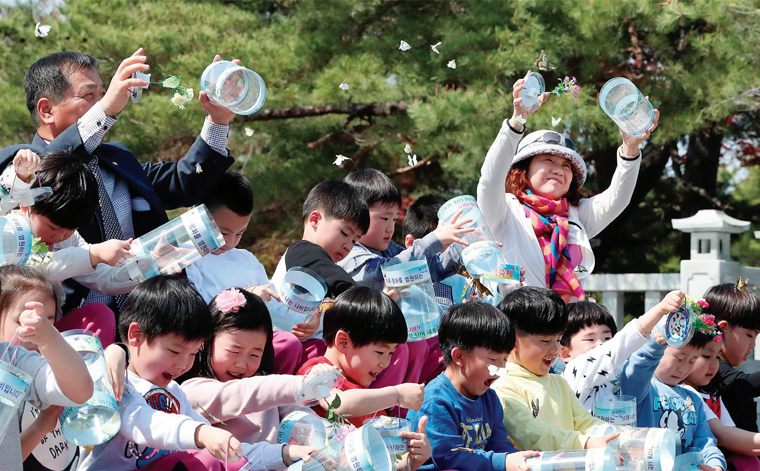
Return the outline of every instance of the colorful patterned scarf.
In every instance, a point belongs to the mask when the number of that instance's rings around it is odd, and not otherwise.
[[[547,286],[559,294],[566,303],[574,296],[581,300],[585,299],[585,294],[573,270],[577,263],[572,263],[567,244],[569,229],[568,217],[569,213],[569,205],[566,199],[553,200],[536,195],[529,189],[518,195],[519,201],[523,204],[526,215],[530,220],[543,254],[546,268],[546,280]]]

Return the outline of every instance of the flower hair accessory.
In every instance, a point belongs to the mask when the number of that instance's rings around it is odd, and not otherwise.
[[[222,291],[216,298],[216,306],[222,313],[227,314],[231,312],[237,312],[240,308],[245,306],[247,301],[244,295],[236,288],[233,288]]]
[[[713,342],[719,342],[722,338],[722,334],[716,324],[714,315],[702,313],[694,319],[694,326],[697,332],[713,337]],[[702,301],[706,304],[706,302]]]

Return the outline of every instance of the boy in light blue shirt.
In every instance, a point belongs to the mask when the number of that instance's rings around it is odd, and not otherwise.
[[[665,345],[665,339],[656,331],[652,334],[657,340],[653,340],[636,352],[624,366],[625,374],[621,376],[621,393],[637,396],[637,426],[642,427],[654,427],[669,428],[675,431],[681,439],[684,451],[700,451],[703,456],[702,471],[722,471],[726,469],[726,462],[709,427],[704,410],[704,403],[699,395],[681,386],[682,381],[692,372],[696,360],[701,354],[704,347],[712,341],[717,332],[706,328],[697,331],[687,345],[677,348]],[[699,319],[706,320],[708,325],[713,316],[702,313]]]

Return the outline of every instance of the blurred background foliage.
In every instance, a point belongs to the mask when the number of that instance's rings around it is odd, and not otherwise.
[[[122,59],[144,46],[154,79],[176,74],[197,93],[200,74],[216,53],[227,59],[238,58],[263,77],[269,90],[265,106],[256,115],[234,118],[228,143],[240,169],[251,179],[255,193],[255,214],[240,246],[251,249],[271,272],[287,245],[301,235],[300,207],[309,189],[323,179],[341,179],[354,168],[375,167],[389,174],[402,191],[405,206],[424,193],[475,194],[481,163],[503,120],[511,115],[511,87],[532,65],[543,48],[557,71],[542,73],[550,90],[565,75],[578,77],[580,97],[552,97],[528,123],[529,129],[551,128],[551,117],[561,117],[558,128],[576,141],[591,170],[587,186],[593,194],[605,190],[611,178],[620,137],[615,126],[596,104],[599,88],[612,77],[625,76],[637,84],[661,112],[660,126],[645,147],[636,193],[627,211],[597,238],[597,272],[678,272],[678,261],[689,253],[688,239],[672,229],[670,219],[689,216],[704,208],[722,209],[732,216],[760,223],[759,121],[760,6],[757,0],[675,0],[664,6],[656,0],[616,1],[604,0],[440,1],[345,0],[323,1],[222,1],[34,0],[15,5],[12,0],[0,0],[0,145],[31,141],[35,130],[25,105],[21,79],[29,65],[41,56],[64,49],[89,53],[101,61],[101,75],[106,85]],[[170,103],[171,94],[154,86],[143,94],[143,103],[127,105],[107,139],[122,141],[142,160],[173,160],[182,157],[199,133],[204,115],[197,101],[181,111]],[[732,254],[744,264],[760,266],[760,243],[748,232],[735,240]],[[37,21],[53,26],[47,38],[35,38],[34,29]],[[410,143],[420,163],[410,168],[403,147]],[[340,167],[331,164],[338,153],[352,158]],[[398,50],[401,39],[413,46],[407,51]],[[346,92],[338,87],[343,80],[351,87]],[[440,42],[438,55],[429,47]],[[455,59],[456,70],[445,66]]]

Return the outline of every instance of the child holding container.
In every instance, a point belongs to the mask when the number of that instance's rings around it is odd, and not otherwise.
[[[625,365],[624,381],[620,381],[622,393],[637,397],[637,426],[642,427],[656,427],[673,429],[680,438],[684,452],[698,451],[702,453],[701,469],[705,471],[717,471],[726,469],[726,462],[709,427],[703,400],[699,395],[680,385],[691,373],[697,359],[701,356],[705,346],[714,341],[718,333],[714,326],[713,315],[699,314],[695,323],[693,336],[686,344],[679,348],[665,344],[665,339],[658,335],[658,340],[653,340],[636,352]]]
[[[315,415],[311,410],[297,403],[296,395],[302,385],[314,376],[335,369],[324,365],[313,368],[308,377],[285,375],[271,375],[267,373],[273,370],[275,357],[272,324],[266,305],[261,298],[241,288],[225,289],[214,298],[210,306],[214,322],[213,336],[205,342],[198,355],[193,368],[182,383],[182,388],[198,413],[205,415],[214,426],[228,430],[243,442],[252,443],[260,441],[276,443],[281,420],[289,414],[298,411]]]
[[[367,204],[370,218],[369,228],[355,243],[348,256],[338,263],[359,285],[382,289],[385,284],[382,269],[392,263],[400,263],[426,259],[431,280],[437,282],[456,274],[460,267],[458,254],[448,248],[454,243],[465,243],[459,236],[474,230],[461,228],[470,220],[456,216],[447,224],[443,224],[405,248],[391,240],[401,207],[401,194],[386,174],[374,169],[362,169],[349,174],[344,180],[358,191]],[[409,342],[398,347],[394,355],[393,366],[381,374],[373,387],[380,387],[407,382],[412,383],[419,382],[424,364],[430,356],[437,357],[437,337],[433,336],[428,338]]]
[[[385,294],[372,288],[357,286],[346,291],[338,297],[335,303],[324,315],[324,338],[327,345],[326,355],[308,360],[299,370],[298,374],[307,375],[318,365],[326,364],[338,368],[345,378],[343,384],[333,390],[329,398],[322,400],[314,409],[321,416],[325,416],[336,395],[341,397],[340,405],[335,411],[346,416],[350,423],[360,428],[366,419],[387,415],[383,411],[394,406],[411,409],[419,409],[424,399],[423,387],[415,383],[407,383],[375,389],[369,389],[370,385],[390,363],[394,350],[407,339],[407,328],[403,315],[394,301]],[[408,462],[415,470],[430,457],[430,445],[424,432],[426,417],[420,417],[416,425],[418,432],[401,431],[400,436],[408,438],[408,455],[398,464],[398,469],[404,469]]]
[[[504,422],[511,435],[512,440],[520,449],[534,449],[542,451],[575,450],[607,447],[608,443],[616,438],[617,433],[594,438],[591,433],[594,426],[607,423],[593,417],[584,407],[566,381],[558,375],[549,374],[549,369],[559,353],[559,341],[567,322],[567,314],[565,305],[557,293],[549,289],[531,286],[514,289],[503,298],[498,307],[514,324],[516,342],[509,355],[505,371],[491,386],[495,390],[505,412]]]
[[[640,317],[630,322],[619,332],[611,315],[604,306],[586,301],[581,301],[568,304],[568,323],[560,342],[560,359],[567,363],[562,375],[569,384],[588,411],[593,413],[596,398],[610,399],[615,395],[615,384],[620,382],[621,368],[634,352],[646,344],[652,330],[661,318],[679,309],[685,294],[680,291],[672,291],[659,303]]]
[[[0,358],[3,368],[0,372],[3,387],[2,396],[4,400],[0,402],[0,453],[5,471],[22,471],[22,452],[19,435],[19,409],[9,406],[8,399],[18,407],[24,398],[39,409],[55,406],[77,406],[88,400],[93,392],[93,383],[84,360],[63,338],[53,325],[57,306],[57,299],[51,282],[37,269],[20,265],[8,265],[0,267],[0,342]]]
[[[760,471],[760,461],[756,455],[760,454],[760,433],[747,431],[737,427],[726,407],[725,403],[711,386],[711,381],[718,371],[720,362],[720,353],[723,347],[723,339],[711,342],[704,348],[701,355],[696,361],[692,372],[684,382],[683,387],[701,396],[705,403],[704,409],[709,426],[720,447],[724,449],[729,470],[752,471]]]
[[[240,239],[248,228],[253,210],[254,197],[252,188],[247,178],[239,172],[228,171],[220,177],[219,182],[210,192],[204,202],[225,240],[225,244],[207,256],[196,261],[186,269],[188,279],[207,303],[224,290],[239,286],[259,296],[266,302],[278,303],[279,297],[270,287],[268,278],[264,267],[250,251],[237,248]],[[303,363],[302,359],[304,348],[298,338],[291,331],[274,331],[273,344],[276,359],[272,373],[293,374],[296,368]],[[318,343],[320,340],[306,340],[303,344]]]
[[[197,353],[213,332],[213,321],[208,307],[200,296],[185,279],[178,276],[159,275],[140,284],[131,294],[119,319],[120,334],[127,344],[130,356],[124,396],[119,403],[121,426],[118,433],[109,441],[90,449],[83,449],[78,471],[93,470],[128,471],[138,468],[156,471],[170,469],[205,470],[220,470],[225,461],[236,464],[225,469],[233,471],[247,463],[240,458],[255,459],[256,470],[285,468],[298,458],[296,448],[292,456],[289,447],[261,442],[250,444],[240,442],[228,431],[212,426],[205,417],[196,412],[175,379],[185,373],[192,367]]]
[[[526,469],[525,459],[539,454],[533,451],[519,452],[510,441],[503,420],[504,412],[497,396],[489,387],[497,377],[490,369],[503,367],[515,341],[514,329],[509,318],[492,306],[482,303],[468,303],[454,306],[445,313],[440,323],[439,338],[447,369],[425,387],[425,399],[419,411],[411,411],[408,418],[414,425],[419,417],[428,416],[433,418],[427,426],[426,431],[432,446],[432,457],[419,469],[428,470],[452,469],[474,471],[521,471]]]
[[[533,107],[523,106],[520,94],[526,79],[520,79],[513,86],[513,116],[504,122],[484,161],[478,186],[478,201],[488,226],[496,239],[503,244],[501,251],[504,259],[525,269],[526,284],[548,287],[558,292],[566,302],[575,299],[586,299],[579,280],[593,271],[595,261],[588,239],[597,235],[619,215],[629,203],[635,186],[641,159],[638,147],[658,124],[656,118],[651,129],[642,135],[632,136],[620,131],[624,142],[617,152],[617,168],[609,188],[598,196],[583,198],[582,187],[586,179],[586,166],[572,141],[562,134],[549,130],[536,131],[522,138],[525,128],[517,119],[527,120],[549,96],[544,94]]]

